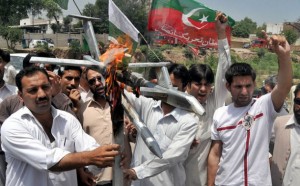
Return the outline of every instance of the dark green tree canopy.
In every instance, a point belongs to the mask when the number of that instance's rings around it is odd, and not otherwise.
[[[257,26],[256,22],[254,22],[249,18],[247,17],[242,20],[236,23],[237,24],[233,27],[232,34],[233,36],[238,37],[248,38],[250,34],[255,33]]]
[[[0,0],[0,24],[3,25],[18,25],[20,20],[20,19],[28,17],[26,13],[31,12],[35,15],[39,14],[43,8],[43,0],[33,0],[35,1],[29,0]]]
[[[285,29],[284,28],[283,33],[287,40],[289,44],[294,44],[299,37],[299,35],[297,31],[293,29]]]

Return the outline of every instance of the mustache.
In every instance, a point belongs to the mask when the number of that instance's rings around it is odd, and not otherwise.
[[[71,90],[72,89],[76,89],[76,87],[72,85],[68,86],[66,86],[68,87],[66,88]]]
[[[49,98],[47,97],[39,97],[41,98],[37,98],[36,102],[38,102],[49,101]]]

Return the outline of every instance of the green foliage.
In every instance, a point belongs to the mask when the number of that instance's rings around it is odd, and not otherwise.
[[[73,18],[69,16],[67,16],[63,18],[63,23],[65,31],[70,31],[70,23],[72,22]]]
[[[37,52],[41,52],[50,53],[51,51],[51,50],[48,46],[48,44],[43,45],[39,44],[37,44],[36,51]]]
[[[173,48],[173,46],[172,45],[164,44],[166,45],[162,45],[160,48],[161,52],[162,51],[168,50]]]
[[[208,64],[214,71],[215,73],[216,71],[216,70],[218,62],[218,58],[216,57],[212,54],[205,56],[204,61],[204,63]]]
[[[193,53],[189,48],[185,48],[183,51],[185,57],[189,59],[193,59]]]
[[[61,15],[62,17],[62,11],[58,4],[56,3],[52,0],[43,0],[44,5],[43,8],[47,13],[46,12],[46,16],[50,19],[54,18],[57,24],[58,25],[59,25],[59,21],[58,20]]]
[[[84,13],[82,14],[90,17],[95,17],[96,15],[96,8],[94,4],[89,3],[85,5],[82,13]]]
[[[70,48],[71,58],[76,59],[80,59],[81,56],[83,52],[82,48],[80,44],[80,41],[78,40],[74,40],[72,41],[71,42],[69,48]]]
[[[283,33],[287,40],[289,44],[294,44],[298,38],[299,36],[298,32],[293,29],[287,29],[283,30]]]
[[[1,36],[6,40],[7,46],[10,49],[14,49],[17,43],[21,41],[22,37],[22,30],[18,28],[12,28],[4,26],[0,26],[0,36]]]
[[[96,0],[95,4],[94,5],[89,3],[90,4],[86,4],[83,10],[83,15],[88,16],[97,17],[101,18],[101,21],[92,21],[95,33],[101,34],[106,33],[108,33],[108,27],[109,23],[108,18],[108,0]]]
[[[188,59],[182,62],[179,61],[180,64],[183,64],[189,69],[191,65],[196,64],[200,61],[193,59]]]
[[[264,57],[266,52],[264,48],[259,48],[258,52],[257,53],[258,57],[260,58]]]
[[[261,26],[257,27],[256,32],[256,36],[259,38],[264,38],[264,33],[261,31],[266,31],[266,24],[265,23]]]
[[[59,32],[59,31],[61,27],[59,24],[53,23],[51,25],[51,29],[53,30],[54,34],[58,32]]]
[[[20,19],[28,17],[27,13],[31,11],[33,15],[36,15],[40,13],[43,8],[43,0],[33,0],[35,1],[29,0],[0,0],[0,25],[6,26],[9,25],[18,25],[20,20]]]
[[[160,62],[165,60],[165,59],[161,51],[161,50],[158,49],[154,49],[153,52],[151,51],[150,50],[147,56],[147,61],[152,62]]]
[[[293,63],[293,78],[298,79],[300,79],[300,64],[298,63]]]
[[[147,55],[148,51],[148,46],[146,45],[141,45],[139,48],[144,55]]]
[[[250,34],[255,32],[257,26],[258,25],[249,18],[247,17],[242,20],[236,23],[237,24],[233,27],[232,34],[233,36],[237,37],[248,38]]]

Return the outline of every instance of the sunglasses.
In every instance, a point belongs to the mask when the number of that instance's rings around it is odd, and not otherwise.
[[[102,82],[101,79],[102,81],[102,77],[100,76],[96,76],[98,77],[95,77],[91,79],[88,80],[88,84],[91,85],[93,85],[97,82],[95,81]]]
[[[300,105],[300,98],[294,98],[294,104]]]

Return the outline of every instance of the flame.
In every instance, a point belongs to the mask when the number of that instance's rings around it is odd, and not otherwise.
[[[105,82],[106,84],[106,93],[107,99],[108,97],[111,102],[112,109],[113,111],[116,106],[119,99],[120,101],[121,92],[124,88],[118,83],[116,77],[116,72],[117,74],[119,64],[123,64],[124,62],[123,60],[125,55],[125,51],[131,54],[133,46],[133,43],[131,39],[128,35],[124,35],[117,38],[115,43],[111,42],[106,52],[100,56],[99,57],[100,61],[104,62],[107,68],[106,67],[107,71],[106,74],[107,74]]]

